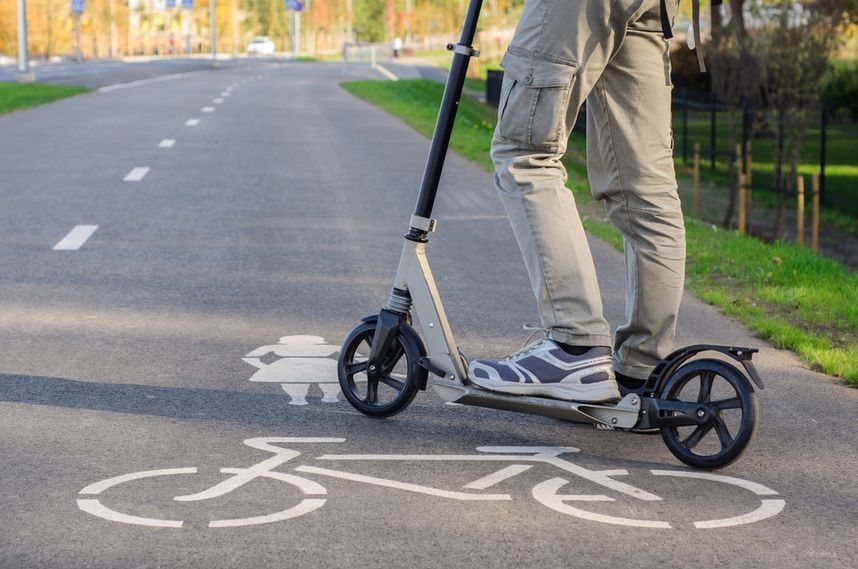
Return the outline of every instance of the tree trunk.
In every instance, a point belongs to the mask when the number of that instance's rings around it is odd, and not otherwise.
[[[748,38],[744,20],[744,8],[745,0],[730,0],[731,16],[731,24],[738,41],[741,46],[746,46]]]
[[[728,165],[728,177],[729,199],[722,225],[725,229],[731,229],[733,217],[735,211],[738,193],[738,178],[736,164],[742,158],[737,156],[735,159],[730,159]],[[732,156],[735,148],[735,131],[734,126],[735,112],[731,105],[728,115],[728,134],[727,138],[728,150],[728,156]]]

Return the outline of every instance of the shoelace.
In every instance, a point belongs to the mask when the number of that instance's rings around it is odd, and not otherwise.
[[[531,331],[531,333],[525,341],[520,349],[501,361],[507,361],[511,359],[527,353],[537,347],[544,340],[549,337],[550,329],[538,326],[527,324],[523,324],[523,329],[526,331]],[[541,333],[543,337],[537,341],[533,341],[533,337]]]

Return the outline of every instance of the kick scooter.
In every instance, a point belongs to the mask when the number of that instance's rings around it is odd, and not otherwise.
[[[755,349],[702,344],[685,347],[670,354],[656,366],[644,385],[631,390],[616,404],[583,403],[489,392],[468,381],[466,360],[457,347],[425,254],[429,236],[437,226],[432,211],[469,61],[480,53],[472,47],[482,0],[470,0],[459,43],[446,46],[453,56],[414,213],[411,217],[393,286],[385,307],[377,314],[365,317],[345,340],[338,360],[338,377],[344,396],[356,410],[373,417],[390,417],[409,405],[417,393],[431,384],[441,398],[449,402],[542,415],[570,421],[594,424],[597,428],[649,432],[660,431],[666,446],[679,460],[695,468],[708,469],[720,468],[736,460],[750,443],[758,425],[758,405],[756,392],[764,386],[751,361]],[[708,358],[688,361],[702,352],[720,352],[722,359]],[[411,323],[414,314],[425,336],[425,344]],[[727,360],[739,362],[747,374]]]

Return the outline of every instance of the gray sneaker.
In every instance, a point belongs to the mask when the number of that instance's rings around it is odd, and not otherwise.
[[[610,347],[593,347],[581,355],[573,355],[566,352],[551,339],[546,338],[530,347],[501,360],[474,360],[470,363],[468,371],[469,380],[479,386],[489,390],[513,394],[548,397],[579,402],[601,402],[621,399],[614,374]]]

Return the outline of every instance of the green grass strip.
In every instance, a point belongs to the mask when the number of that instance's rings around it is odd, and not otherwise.
[[[819,371],[842,378],[850,385],[858,388],[858,276],[835,261],[786,243],[765,244],[755,239],[719,229],[686,217],[687,243],[687,285],[695,295],[739,320],[762,338],[779,347],[793,351]],[[427,136],[432,135],[444,85],[424,80],[404,80],[396,82],[370,81],[345,82],[341,85],[354,95],[380,107]],[[465,97],[460,104],[450,148],[491,171],[493,167],[488,154],[496,118],[496,110]],[[599,214],[590,195],[583,162],[584,148],[583,136],[573,136],[566,159],[570,186],[582,210],[586,230],[622,250],[622,239],[616,229]]]
[[[60,99],[76,95],[90,91],[91,90],[83,87],[72,86],[41,84],[37,83],[27,84],[0,82],[0,114],[3,114],[48,103]]]

